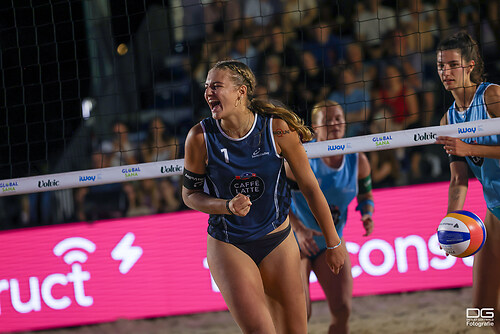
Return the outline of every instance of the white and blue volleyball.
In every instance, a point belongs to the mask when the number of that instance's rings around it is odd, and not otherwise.
[[[474,213],[464,210],[460,210],[451,212],[445,216],[439,225],[437,231],[438,240],[443,250],[447,253],[456,257],[464,258],[473,255],[481,249],[485,242],[486,238],[486,229],[482,220]]]

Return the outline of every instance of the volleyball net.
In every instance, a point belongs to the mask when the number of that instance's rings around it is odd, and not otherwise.
[[[351,153],[375,151],[434,144],[438,136],[448,136],[458,138],[467,138],[500,134],[500,118],[484,120],[455,124],[389,132],[309,143],[304,144],[308,158],[318,158]],[[1,191],[0,196],[4,196],[82,187],[83,184],[94,186],[107,184],[172,176],[181,175],[184,167],[183,159],[155,162],[88,170],[6,180],[0,181]]]
[[[68,190],[123,182],[135,185],[124,190],[130,202],[154,202],[158,192],[150,183],[139,186],[132,182],[170,177],[175,188],[169,192],[179,198],[179,176],[182,172],[184,140],[190,127],[211,114],[202,96],[206,73],[217,60],[231,58],[248,64],[258,78],[257,96],[283,101],[309,125],[312,106],[319,101],[334,100],[341,104],[346,114],[348,138],[305,145],[309,157],[416,147],[434,143],[436,136],[445,135],[462,138],[498,134],[499,124],[497,119],[468,124],[438,127],[439,119],[452,102],[450,93],[443,90],[435,69],[435,46],[439,39],[458,29],[468,30],[479,42],[490,81],[498,81],[500,66],[497,59],[499,22],[492,4],[474,2],[467,7],[444,8],[426,3],[418,7],[410,0],[405,6],[382,0],[374,9],[369,1],[224,1],[218,0],[174,1],[77,1],[55,1],[5,2],[0,5],[1,32],[0,151],[0,211],[12,211],[11,219],[22,210],[37,211],[33,219],[41,216],[47,202],[60,221],[74,221],[75,199],[84,195]],[[42,193],[55,190],[49,197],[32,196],[17,206],[5,200],[19,195]],[[419,164],[404,154],[397,159],[402,165]]]

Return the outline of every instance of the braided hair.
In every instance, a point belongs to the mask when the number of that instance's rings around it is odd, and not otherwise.
[[[290,128],[298,133],[302,141],[308,141],[312,139],[312,131],[306,126],[301,118],[283,104],[255,98],[255,90],[257,83],[255,75],[247,65],[239,61],[233,60],[224,60],[216,63],[211,70],[227,70],[231,79],[231,80],[236,87],[240,87],[244,85],[247,87],[248,104],[247,106],[252,112],[266,116],[272,116],[284,120]]]

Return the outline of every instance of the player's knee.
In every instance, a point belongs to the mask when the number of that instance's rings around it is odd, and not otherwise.
[[[335,322],[346,322],[349,317],[351,313],[351,307],[349,303],[347,302],[341,302],[334,306],[331,311],[332,312],[332,316]]]

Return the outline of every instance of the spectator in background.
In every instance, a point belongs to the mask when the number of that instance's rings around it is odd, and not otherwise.
[[[279,0],[245,0],[244,5],[243,11],[244,25],[245,29],[255,29],[261,34],[269,31],[269,30],[277,20],[278,14],[282,12],[280,5]]]
[[[128,210],[130,196],[125,190],[125,186],[129,183],[116,183],[112,184],[108,184],[77,188],[74,190],[75,212],[75,218],[80,221],[90,221],[102,219],[108,219],[124,217]],[[100,146],[94,149],[91,160],[91,169],[111,167],[113,151],[113,145],[109,142],[103,142]],[[96,173],[88,176],[99,179],[99,173],[97,170]],[[133,190],[129,185],[129,191]]]
[[[435,99],[434,92],[437,87],[437,77],[435,71],[435,63],[434,50],[431,50],[426,54],[415,49],[412,44],[418,44],[418,40],[414,40],[417,33],[407,33],[399,28],[390,32],[385,36],[383,44],[384,45],[383,58],[378,63],[379,70],[383,75],[386,66],[391,65],[397,66],[405,78],[405,84],[415,90],[421,107],[420,119],[418,120],[423,124],[430,125],[434,110]]]
[[[355,19],[354,26],[355,39],[363,43],[367,49],[369,55],[371,59],[379,59],[381,56],[381,41],[383,36],[389,31],[395,29],[396,25],[396,12],[391,8],[382,5],[380,0],[367,0],[358,2],[357,15]]]
[[[282,0],[283,5],[282,24],[284,33],[288,33],[292,32],[301,37],[300,41],[305,30],[309,28],[314,21],[319,17],[318,2],[317,0]]]
[[[281,59],[283,73],[288,81],[294,86],[299,75],[300,62],[299,55],[293,44],[293,34],[284,32],[280,25],[275,25],[272,29],[270,34],[265,34],[263,44],[264,47],[262,51],[259,55],[258,64],[258,69],[257,73],[260,75],[266,75],[266,59],[271,56],[275,56]]]
[[[377,70],[372,61],[366,59],[365,53],[362,46],[361,42],[350,42],[345,47],[345,52],[344,56],[340,61],[341,64],[346,65],[351,69],[355,79],[356,84],[356,88],[363,89],[368,97],[373,87],[373,82],[377,73]]]
[[[400,164],[396,154],[396,150],[392,149],[390,150],[385,150],[373,151],[369,153],[369,158],[371,169],[371,173],[373,185],[374,188],[397,186],[401,175]],[[385,106],[380,106],[375,109],[372,121],[370,127],[370,131],[374,134],[394,131],[392,121],[388,116],[390,113]]]
[[[373,97],[374,103],[377,107],[384,106],[390,108],[391,127],[394,127],[390,131],[420,127],[419,118],[420,113],[418,100],[416,92],[413,88],[406,86],[403,76],[397,66],[389,65],[385,69],[385,75],[383,75],[382,84],[379,90],[375,91]],[[398,159],[403,165],[403,171],[408,173],[408,159],[410,166],[410,177],[417,179],[421,178],[420,163],[422,157],[421,148],[400,149],[396,150]]]
[[[301,71],[298,80],[297,90],[298,92],[298,102],[299,116],[309,123],[309,119],[310,115],[306,111],[311,109],[313,105],[325,99],[329,91],[329,86],[333,80],[333,76],[330,70],[322,67],[317,64],[316,59],[311,52],[305,51],[303,54],[303,61]]]
[[[194,81],[198,83],[199,90],[204,91],[204,86],[205,78],[206,74],[212,65],[216,63],[218,59],[224,59],[228,58],[231,50],[232,45],[230,40],[225,38],[223,34],[219,34],[215,33],[208,38],[204,43],[201,48],[199,60],[193,64],[192,75]]]
[[[138,204],[135,212],[129,212],[129,215],[133,215],[152,214],[170,212],[178,210],[181,206],[180,195],[179,177],[172,176],[162,178],[142,180],[137,188],[137,192]],[[147,137],[140,145],[141,149],[142,163],[172,160],[177,158],[177,154],[178,142],[176,138],[168,133],[164,121],[159,117],[155,117],[150,122]]]
[[[311,52],[315,56],[317,64],[326,68],[330,68],[336,65],[342,56],[341,40],[333,34],[331,23],[329,22],[320,21],[319,23],[315,25],[309,32],[309,37],[306,42],[304,42],[303,50]]]
[[[347,137],[365,134],[364,125],[369,118],[370,112],[370,97],[362,87],[362,82],[357,81],[351,66],[346,66],[339,76],[339,82],[338,89],[333,91],[328,97],[328,100],[335,101],[340,104],[345,114],[345,119],[347,123],[347,128],[346,135]]]
[[[145,140],[140,144],[142,159],[143,162],[151,162],[169,160],[175,159],[178,145],[176,138],[167,133],[165,124],[162,119],[163,118],[157,116],[150,121],[147,135]]]
[[[255,72],[257,69],[258,57],[258,53],[257,49],[253,46],[248,37],[244,33],[242,29],[235,31],[232,41],[232,45],[230,53],[230,58],[240,61],[244,63],[248,66]]]
[[[137,154],[138,148],[129,140],[129,128],[123,121],[116,121],[112,127],[113,137],[111,141],[112,152],[110,156],[110,166],[115,166],[132,165],[138,163]],[[137,202],[136,182],[130,181],[132,182],[124,182],[122,185],[123,189],[127,195],[129,210],[133,211],[136,208]],[[109,145],[109,142],[104,142],[103,146]]]
[[[288,70],[293,70],[298,71],[300,64],[299,54],[294,44],[295,39],[293,34],[284,32],[280,25],[274,25],[271,30],[271,33],[263,36],[265,42],[263,43],[264,47],[259,59],[259,70],[262,70],[265,59],[266,56],[273,55],[279,56],[283,62],[283,66]]]
[[[270,55],[266,57],[265,70],[263,75],[259,78],[260,86],[257,90],[256,96],[262,97],[264,94],[269,99],[274,100],[285,101],[285,103],[290,103],[293,98],[294,91],[292,83],[288,80],[287,81],[286,73],[282,66],[282,59],[276,55]]]
[[[114,123],[112,129],[113,135],[112,142],[113,152],[110,162],[111,166],[117,166],[135,164],[138,162],[137,157],[137,150],[136,146],[130,141],[129,136],[129,128],[123,121],[118,121]]]
[[[437,18],[437,12],[436,7],[421,0],[404,0],[402,6],[399,7],[398,17],[399,19],[399,27],[405,32],[408,37],[409,49],[418,52],[429,52],[433,50],[439,37],[439,32]]]
[[[376,107],[384,105],[389,107],[391,112],[390,118],[392,119],[394,129],[391,131],[405,129],[413,127],[417,124],[419,117],[419,111],[418,100],[414,89],[406,85],[402,74],[397,66],[391,65],[386,65],[385,71],[382,75],[382,79],[381,86],[373,91],[372,99]]]
[[[240,1],[214,0],[203,0],[204,4],[205,34],[207,36],[211,36],[215,34],[226,36],[226,38],[233,36],[235,31],[241,28],[241,10]]]

